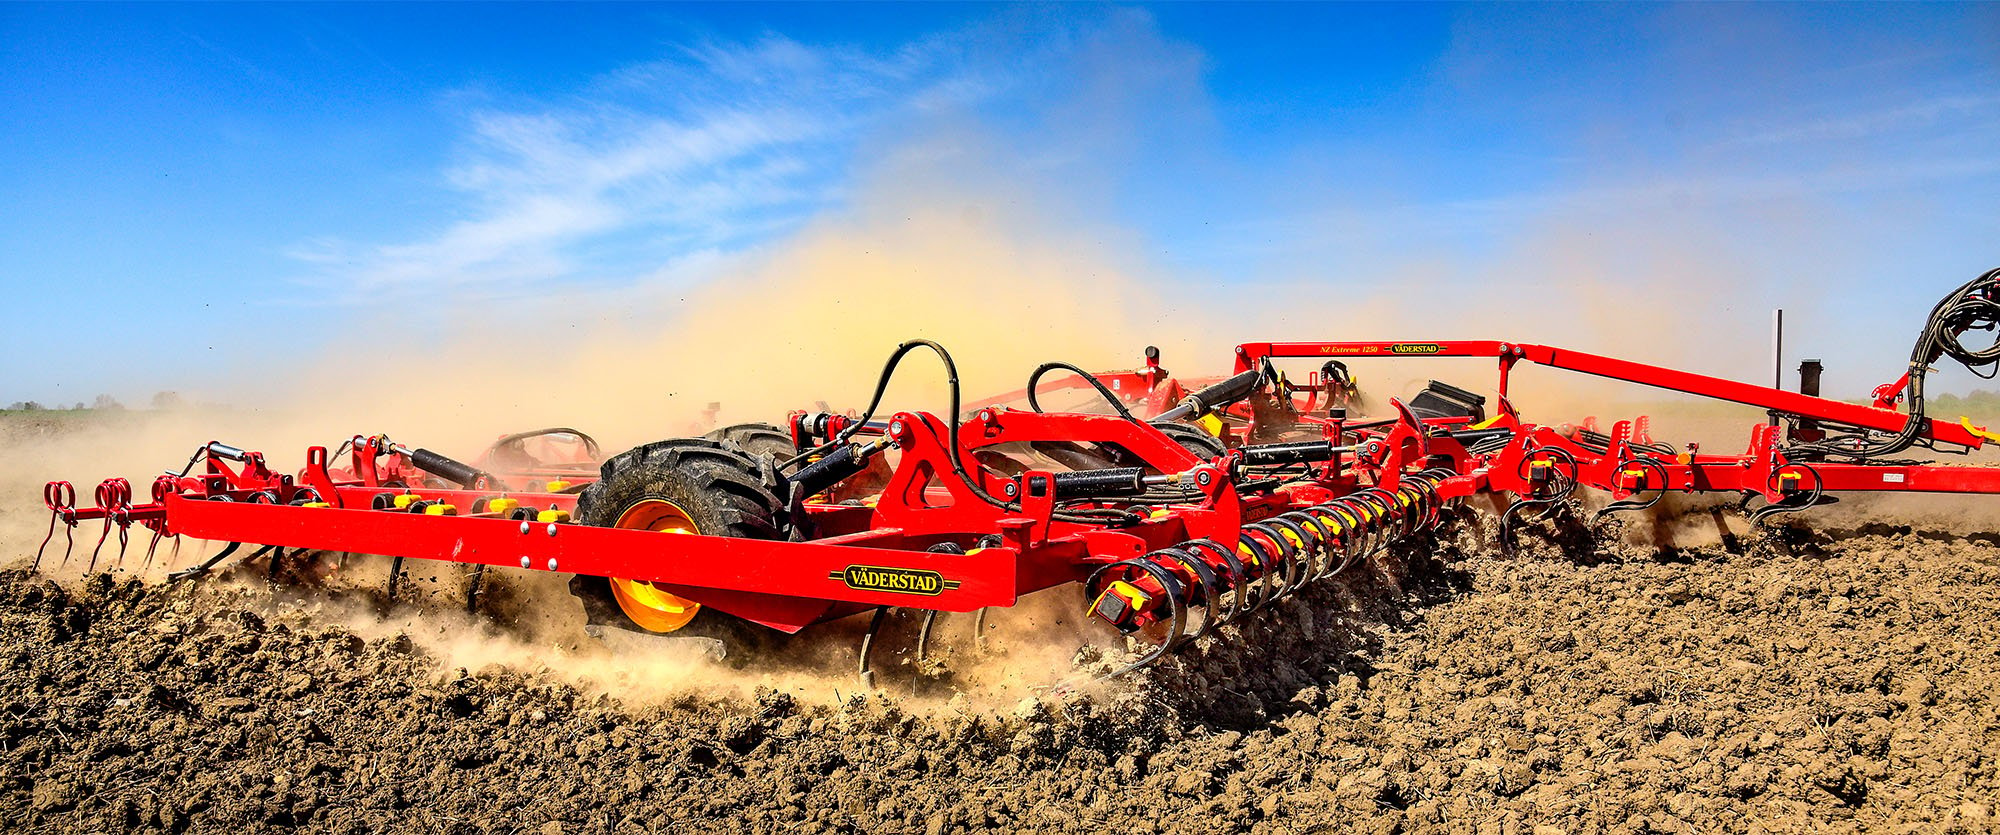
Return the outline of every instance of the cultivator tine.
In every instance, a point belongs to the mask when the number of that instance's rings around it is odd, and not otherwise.
[[[921,663],[929,658],[928,646],[935,631],[935,624],[939,616],[945,613],[938,610],[926,610],[924,618],[920,626],[914,657],[916,661]],[[984,654],[987,649],[984,632],[985,632],[988,609],[983,607],[973,612],[972,635],[972,644],[974,652]]]
[[[38,569],[46,547],[52,539],[57,523],[62,517],[58,514],[52,513],[50,525],[47,533],[37,550],[36,555],[31,564],[31,571]],[[71,534],[72,526],[67,524],[63,527],[66,535],[66,546],[62,563],[66,563],[69,555],[70,547],[74,544]]]
[[[197,565],[181,571],[170,573],[167,579],[173,581],[191,579],[206,574],[216,566],[232,555],[242,546],[242,542],[229,542],[222,550]],[[257,554],[252,554],[250,558],[254,559]]]
[[[386,601],[393,604],[396,600],[401,578],[403,573],[402,568],[404,560],[403,556],[394,556],[392,560],[390,573],[386,588]]]
[[[142,563],[141,573],[148,571],[153,560],[158,545],[164,536],[164,530],[160,529],[155,529],[147,547],[144,559]]]
[[[52,539],[56,524],[60,521],[64,527],[66,542],[64,554],[60,565],[66,565],[73,548],[73,530],[77,524],[76,495],[73,485],[66,481],[51,481],[44,485],[44,502],[51,514],[51,523],[47,534],[38,549],[30,568],[38,570],[46,546]]]
[[[466,595],[466,613],[471,614],[477,613],[479,598],[483,591],[484,576],[487,566],[482,563],[473,565],[470,573]]]
[[[1794,496],[1761,506],[1747,515],[1752,527],[1769,528],[1768,520],[1779,515],[1797,513],[1818,506],[1835,502],[1835,497],[1801,495],[1805,497]]]
[[[1521,499],[1510,504],[1500,516],[1497,527],[1497,542],[1502,553],[1507,556],[1514,556],[1518,549],[1516,526],[1522,522],[1526,510],[1539,509],[1537,514],[1530,522],[1544,521],[1553,509],[1553,500]]]
[[[1664,497],[1670,479],[1665,466],[1656,460],[1641,457],[1633,459],[1619,470],[1636,480],[1631,489],[1635,497],[1650,490],[1651,495],[1645,499],[1629,498],[1612,501],[1593,515],[1590,521],[1593,526],[1600,520],[1614,514],[1646,510],[1658,504]],[[1652,483],[1651,475],[1658,474],[1658,487],[1648,489],[1647,485]]]
[[[915,648],[915,660],[921,663],[926,660],[928,645],[934,624],[939,614],[939,610],[927,610],[921,623],[917,642]]]
[[[94,572],[98,557],[112,527],[111,519],[107,516],[105,520],[98,539],[92,551],[87,568],[87,572]]]
[[[1749,514],[1749,520],[1753,527],[1765,528],[1765,521],[1781,514],[1797,513],[1815,506],[1836,502],[1836,498],[1824,495],[1822,478],[1817,469],[1806,463],[1793,462],[1773,469],[1767,479],[1767,486],[1774,487],[1782,486],[1780,500],[1761,506]],[[1799,482],[1810,477],[1810,488],[1799,487]],[[1746,493],[1745,502],[1746,507],[1750,497]]]
[[[1578,463],[1574,455],[1561,447],[1543,446],[1532,450],[1522,457],[1517,466],[1517,473],[1528,483],[1528,494],[1511,504],[1499,517],[1497,541],[1504,555],[1513,556],[1517,549],[1516,526],[1524,521],[1525,511],[1540,510],[1530,522],[1538,522],[1547,519],[1558,503],[1572,495],[1578,486]]]
[[[878,610],[863,641],[860,662],[860,672],[864,686],[872,688],[873,674],[869,668],[869,655],[873,640],[882,622],[883,610]],[[919,664],[927,659],[928,647],[935,623],[940,614],[939,610],[926,610],[920,626],[915,648],[914,658]],[[930,546],[926,551],[934,553],[965,554],[965,549],[955,543],[946,542]],[[980,608],[976,617],[974,629],[976,649],[983,651],[983,631],[985,608]]]
[[[881,607],[876,609],[860,644],[858,664],[858,681],[864,689],[871,690],[875,689],[875,675],[871,667],[871,652],[874,642],[890,611],[890,607]]]
[[[42,557],[47,544],[52,538],[58,518],[52,514],[48,530],[44,538],[38,547],[36,554],[31,564],[31,571],[38,569],[39,563]]]
[[[121,567],[127,539],[127,530],[130,524],[130,484],[123,478],[113,478],[100,482],[95,492],[96,507],[86,511],[94,518],[102,518],[104,523],[90,557],[87,570],[94,573],[102,548],[115,525],[120,533],[119,563]],[[73,504],[74,492],[66,482],[54,482],[45,486],[45,499],[55,498],[61,500],[50,504],[52,508],[72,519],[78,516]],[[56,506],[63,502],[71,503],[65,510]],[[68,563],[66,552],[64,564]]]

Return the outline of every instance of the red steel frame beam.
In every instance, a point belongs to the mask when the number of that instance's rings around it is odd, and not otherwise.
[[[1022,554],[1011,549],[991,548],[968,555],[869,546],[866,542],[839,545],[710,537],[672,537],[651,532],[490,518],[429,516],[417,513],[207,501],[175,494],[163,500],[171,533],[207,539],[618,577],[681,586],[763,593],[872,605],[911,606],[957,611],[1014,604]],[[957,584],[929,597],[854,589],[838,577],[853,565],[936,572]],[[872,531],[874,543],[895,545],[899,531]]]
[[[1889,432],[1902,431],[1910,418],[1904,413],[1619,359],[1578,351],[1525,343],[1493,341],[1396,342],[1296,342],[1246,343],[1237,347],[1237,372],[1256,367],[1264,358],[1339,357],[1496,357],[1500,367],[1499,394],[1506,397],[1508,377],[1514,364],[1521,361],[1668,390],[1708,397],[1844,425]],[[1921,435],[1943,442],[1973,448],[1983,447],[1985,439],[1962,426],[1926,419]]]

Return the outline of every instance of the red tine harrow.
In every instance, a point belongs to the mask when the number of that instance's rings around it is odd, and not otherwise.
[[[252,542],[276,562],[288,548],[446,561],[474,566],[472,597],[485,566],[568,574],[594,625],[733,640],[875,612],[860,663],[890,607],[926,611],[918,657],[939,612],[976,613],[1049,587],[1077,584],[1091,616],[1152,644],[1117,673],[1139,667],[1399,544],[1420,549],[1468,496],[1504,496],[1499,544],[1512,549],[1520,521],[1544,514],[1585,486],[1610,497],[1601,514],[1643,511],[1668,493],[1739,493],[1754,524],[1828,503],[1838,492],[2000,493],[2000,469],[1893,459],[1914,446],[1941,453],[1973,451],[1998,438],[1967,420],[1936,421],[1925,414],[1924,375],[1942,357],[1979,369],[2000,363],[2000,348],[1967,349],[1960,338],[2000,323],[2000,270],[1960,287],[1937,306],[1912,352],[1911,372],[1869,406],[1530,343],[1490,341],[1245,343],[1236,349],[1234,375],[1183,387],[1149,349],[1144,369],[1093,375],[1059,362],[1036,368],[1025,390],[962,407],[953,360],[940,345],[919,339],[893,352],[867,409],[858,415],[795,412],[786,428],[737,424],[703,437],[652,442],[604,460],[589,437],[565,428],[505,437],[474,466],[377,436],[350,438],[334,455],[315,445],[298,473],[273,472],[262,455],[212,441],[180,472],[155,478],[148,501],[136,503],[124,480],[107,480],[81,509],[68,482],[51,482],[43,493],[55,527],[102,521],[91,570],[108,536],[141,524],[159,538],[188,536],[230,543],[221,553],[171,576],[196,577]],[[1718,455],[1656,442],[1644,417],[1598,428],[1530,424],[1508,398],[1511,372],[1524,362],[1755,406],[1782,420],[1754,427],[1742,455]],[[1349,417],[1361,400],[1347,363],[1377,357],[1485,357],[1498,365],[1493,415],[1484,396],[1438,383],[1379,417]],[[878,418],[883,392],[906,356],[931,351],[946,369],[952,399],[944,412],[900,411]],[[1043,412],[1038,390],[1093,390],[1113,413]],[[554,436],[570,449],[553,460],[523,454],[524,441]],[[1277,366],[1302,357],[1323,363],[1296,386]],[[1044,389],[1039,379],[1052,370],[1070,372]]]

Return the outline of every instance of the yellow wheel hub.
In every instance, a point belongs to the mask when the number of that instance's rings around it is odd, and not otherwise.
[[[624,614],[640,627],[653,632],[673,632],[685,626],[694,619],[701,608],[699,604],[657,588],[651,582],[608,578],[613,595]],[[680,507],[671,502],[658,499],[648,499],[628,507],[614,526],[622,529],[645,530],[675,534],[700,534],[698,528]]]

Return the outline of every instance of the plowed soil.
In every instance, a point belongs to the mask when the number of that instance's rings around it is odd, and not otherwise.
[[[1910,524],[1888,513],[1850,530],[1808,530],[1673,547],[1639,546],[1613,528],[1555,545],[1533,535],[1513,558],[1478,544],[1491,533],[1473,528],[1381,558],[1159,666],[1107,685],[1048,687],[1120,650],[1034,647],[1022,620],[996,624],[986,653],[960,646],[950,662],[962,672],[918,676],[907,654],[885,654],[882,689],[859,693],[844,656],[782,661],[778,673],[694,658],[623,663],[563,620],[467,619],[444,594],[387,613],[352,592],[264,586],[261,572],[168,586],[114,573],[57,581],[16,568],[0,575],[0,821],[19,832],[177,831],[696,832],[1652,832],[1993,831],[2000,788],[2000,540],[1959,520]],[[508,606],[570,607],[569,599],[522,586]],[[1013,670],[1000,685],[972,675],[980,662]],[[1709,517],[1696,512],[1659,526],[1691,526]]]

